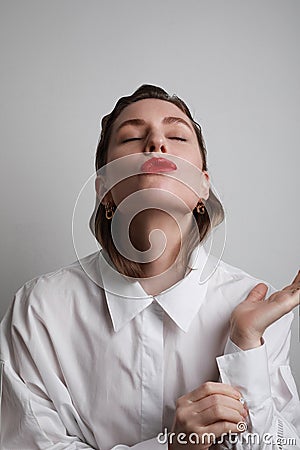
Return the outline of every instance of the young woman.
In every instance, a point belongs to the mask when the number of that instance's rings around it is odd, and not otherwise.
[[[64,449],[136,450],[223,449],[263,449],[300,448],[300,408],[298,395],[289,364],[290,329],[294,307],[299,304],[300,275],[288,286],[279,292],[242,271],[216,259],[205,250],[203,245],[212,228],[221,223],[224,217],[223,207],[211,189],[201,128],[193,119],[185,103],[156,86],[144,85],[130,96],[120,99],[111,113],[103,118],[101,135],[96,154],[96,206],[90,225],[103,249],[69,266],[26,283],[18,292],[1,325],[1,345],[2,383],[1,450]]]

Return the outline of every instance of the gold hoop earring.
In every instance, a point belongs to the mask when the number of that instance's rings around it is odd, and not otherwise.
[[[205,205],[202,199],[200,202],[198,202],[196,207],[197,213],[202,215],[205,214]]]
[[[109,203],[105,204],[105,215],[107,220],[111,220],[114,214],[115,208],[115,207],[112,203],[108,202]]]

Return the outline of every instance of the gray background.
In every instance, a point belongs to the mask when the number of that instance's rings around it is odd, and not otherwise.
[[[72,215],[78,193],[93,171],[95,147],[98,139],[100,118],[111,109],[119,96],[130,93],[142,83],[155,83],[185,99],[203,128],[208,150],[208,162],[213,182],[222,198],[227,214],[227,238],[224,260],[268,281],[278,288],[288,284],[299,268],[299,136],[300,74],[299,53],[300,31],[299,22],[300,4],[299,0],[250,0],[126,1],[62,0],[40,1],[2,0],[0,9],[1,83],[1,192],[1,317],[12,299],[14,292],[26,281],[40,274],[54,270],[76,259],[71,232]],[[299,334],[299,307],[295,312],[291,358],[294,375],[300,387]],[[86,211],[85,224],[94,205],[93,191],[81,211]]]

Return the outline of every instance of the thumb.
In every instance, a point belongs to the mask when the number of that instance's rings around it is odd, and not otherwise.
[[[267,285],[263,283],[259,283],[251,290],[247,297],[245,301],[249,301],[255,303],[256,303],[264,299],[267,293],[268,289]]]

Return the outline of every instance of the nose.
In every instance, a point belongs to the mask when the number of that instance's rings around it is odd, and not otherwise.
[[[167,149],[166,148],[166,143],[164,138],[161,134],[157,133],[151,133],[148,138],[145,148],[145,152],[159,152],[166,153]]]

